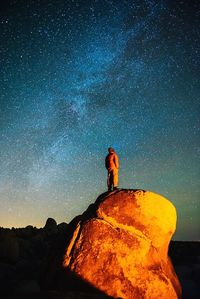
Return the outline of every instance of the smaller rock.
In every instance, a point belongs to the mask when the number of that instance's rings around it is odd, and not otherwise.
[[[44,227],[44,231],[48,234],[53,234],[57,233],[57,229],[58,230],[56,221],[52,218],[48,218]]]

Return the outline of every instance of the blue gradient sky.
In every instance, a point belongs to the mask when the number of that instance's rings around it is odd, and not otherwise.
[[[198,23],[200,12],[198,1],[112,1],[108,0],[78,1],[42,1],[38,0],[22,1],[10,0],[0,6],[0,58],[1,75],[0,81],[0,227],[20,227],[30,224],[40,227],[44,225],[47,217],[53,217],[58,222],[68,222],[76,215],[83,212],[98,195],[106,190],[106,173],[104,162],[108,146],[114,146],[120,158],[120,188],[141,188],[159,193],[170,199],[177,208],[178,218],[177,232],[174,238],[178,240],[200,240],[199,200],[200,190],[200,138],[199,134],[200,90],[200,31]]]

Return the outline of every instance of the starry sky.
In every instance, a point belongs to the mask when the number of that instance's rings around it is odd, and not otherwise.
[[[150,190],[165,196],[176,206],[178,218],[175,240],[200,240],[200,166],[200,125],[200,27],[198,23],[200,16],[199,1],[179,0],[65,0],[7,0],[0,3],[0,191],[0,227],[22,227],[30,224],[39,227],[44,226],[47,218],[52,217],[58,222],[68,222],[75,216],[83,212],[96,197],[107,189],[104,161],[109,146],[113,146],[120,157],[119,187]]]

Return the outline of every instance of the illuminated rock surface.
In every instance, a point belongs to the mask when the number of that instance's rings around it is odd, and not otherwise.
[[[85,281],[106,294],[115,298],[150,299],[164,299],[181,298],[181,287],[170,260],[168,256],[168,245],[176,227],[176,210],[170,201],[159,195],[151,192],[139,190],[122,190],[110,193],[106,193],[99,197],[94,205],[91,205],[85,213],[77,219],[77,223],[74,228],[71,240],[70,240],[66,249],[63,265]]]

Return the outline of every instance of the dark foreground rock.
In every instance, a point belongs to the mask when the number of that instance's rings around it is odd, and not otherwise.
[[[182,286],[183,294],[183,299],[191,298],[194,299],[200,298],[200,242],[197,241],[195,242],[174,241],[170,243],[169,253],[175,267],[175,270],[180,280]]]

